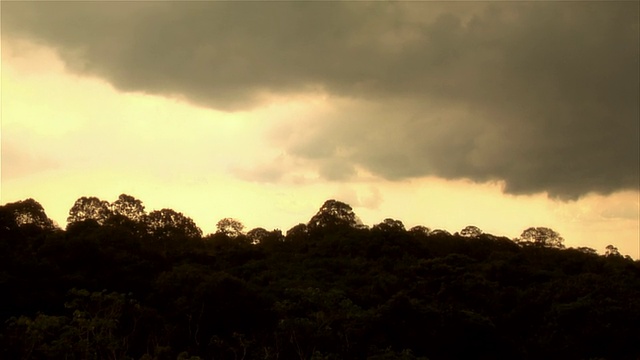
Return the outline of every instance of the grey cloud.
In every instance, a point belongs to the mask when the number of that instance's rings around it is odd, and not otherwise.
[[[157,2],[151,3],[129,2],[122,3],[46,2],[42,3],[11,3],[4,7],[3,27],[11,34],[26,36],[57,47],[70,70],[103,76],[119,89],[180,96],[198,104],[231,110],[252,106],[262,92],[297,92],[326,87],[339,88],[365,78],[364,70],[352,71],[374,52],[370,45],[360,43],[367,40],[368,22],[367,15],[380,11],[378,6],[365,6],[370,10],[361,12],[355,7],[339,3],[329,4],[230,2]]]
[[[477,181],[504,181],[507,193],[548,192],[551,196],[570,199],[592,192],[605,194],[625,189],[637,189],[640,181],[638,2],[415,3],[291,2],[221,2],[11,3],[3,4],[3,36],[25,36],[57,48],[70,70],[104,77],[119,89],[181,97],[203,106],[231,110],[258,106],[264,93],[282,94],[320,91],[351,102],[338,117],[310,124],[301,119],[298,131],[314,131],[300,138],[280,136],[276,139],[293,156],[316,163],[322,176],[338,181],[352,175],[356,165],[389,179],[434,175],[446,178],[467,178]]]
[[[341,181],[350,179],[356,175],[356,170],[353,165],[346,160],[338,158],[334,158],[336,159],[325,160],[321,165],[319,169],[319,174],[324,178],[331,181]]]

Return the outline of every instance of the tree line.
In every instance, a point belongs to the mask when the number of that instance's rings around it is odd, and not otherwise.
[[[516,240],[486,233],[472,225],[454,233],[419,225],[407,230],[401,220],[387,219],[371,227],[364,225],[348,204],[328,199],[311,219],[286,231],[257,228],[246,231],[239,219],[221,218],[214,233],[205,235],[192,219],[172,209],[146,211],[142,201],[124,193],[111,203],[94,197],[81,197],[71,207],[65,230],[56,226],[39,203],[32,199],[0,205],[0,358],[23,359],[459,359],[545,358],[580,359],[636,359],[640,357],[640,262],[623,255],[611,244],[601,256],[593,248],[565,248],[563,236],[546,227],[528,227]]]

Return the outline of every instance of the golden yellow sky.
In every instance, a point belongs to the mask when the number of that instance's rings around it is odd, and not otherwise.
[[[285,144],[278,144],[278,132],[297,131],[300,119],[312,119],[337,112],[335,103],[352,100],[334,100],[325,93],[295,96],[265,97],[261,104],[248,110],[227,112],[198,107],[173,98],[116,90],[104,80],[71,74],[52,49],[29,42],[2,38],[2,182],[1,203],[7,203],[32,197],[42,204],[50,217],[64,227],[68,210],[76,199],[82,196],[96,196],[112,202],[123,192],[143,200],[148,211],[168,207],[192,217],[205,233],[214,231],[216,222],[223,217],[236,217],[249,228],[258,227],[286,229],[308,220],[326,199],[333,198],[349,203],[366,224],[373,225],[388,217],[399,219],[408,227],[418,224],[455,232],[467,225],[476,225],[488,233],[513,237],[529,226],[551,227],[565,237],[567,246],[589,246],[602,253],[607,245],[613,244],[624,254],[639,258],[639,192],[633,191],[617,192],[607,196],[590,195],[568,202],[550,199],[543,193],[532,195],[506,195],[500,182],[476,183],[464,180],[445,180],[430,176],[418,176],[408,179],[386,180],[358,166],[356,177],[328,180],[318,174],[316,164],[288,154]]]

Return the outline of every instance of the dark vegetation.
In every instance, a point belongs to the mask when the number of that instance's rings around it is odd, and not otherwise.
[[[603,256],[588,248],[564,249],[561,236],[549,228],[529,228],[516,240],[486,234],[472,225],[455,234],[420,226],[407,230],[399,220],[388,219],[370,228],[362,225],[348,205],[330,199],[308,223],[295,226],[285,233],[258,228],[245,232],[242,223],[233,219],[220,220],[217,232],[205,236],[191,219],[169,208],[146,213],[141,201],[123,194],[113,204],[94,198],[80,198],[72,207],[65,231],[56,227],[38,203],[31,199],[0,206],[0,359],[462,359],[640,359],[640,262],[623,256],[611,245]]]

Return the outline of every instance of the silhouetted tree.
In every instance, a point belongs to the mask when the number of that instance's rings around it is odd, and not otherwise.
[[[451,236],[451,234],[449,231],[442,229],[433,229],[429,234],[433,236]]]
[[[96,197],[80,197],[74,204],[70,210],[67,220],[68,224],[78,223],[79,222],[89,220],[93,220],[102,226],[111,213],[109,203]]]
[[[460,235],[464,237],[474,238],[478,237],[483,234],[483,231],[477,227],[473,226],[469,225],[471,226],[467,226],[460,231]]]
[[[524,231],[516,241],[519,245],[526,246],[531,246],[553,248],[564,248],[563,244],[564,240],[560,235],[560,234],[549,228],[543,227],[530,227]]]
[[[406,231],[405,227],[402,221],[389,218],[385,218],[381,223],[377,224],[372,227],[372,230],[376,231],[389,232],[402,232]]]
[[[1,207],[3,213],[5,213],[8,218],[7,220],[12,220],[16,226],[21,227],[29,225],[34,226],[43,230],[53,230],[55,227],[53,221],[48,218],[43,207],[38,202],[31,198],[24,200],[6,204]]]
[[[243,235],[244,225],[239,221],[235,219],[231,218],[223,218],[216,224],[217,228],[217,233],[223,234],[229,237],[234,238]]]
[[[588,247],[577,247],[576,250],[578,251],[586,254],[597,255],[597,251],[595,249]]]
[[[145,208],[141,201],[129,195],[121,194],[118,199],[111,204],[110,207],[112,214],[117,215],[123,216],[133,221],[137,222],[141,222],[145,220],[146,215]]]
[[[621,255],[617,247],[616,247],[612,245],[607,245],[605,250],[605,256],[610,257],[621,257]]]
[[[275,230],[264,232],[260,231],[258,232],[254,232],[250,231],[247,235],[251,240],[252,243],[261,245],[262,248],[269,249],[275,251],[282,248],[285,240],[285,237],[280,229],[273,229]]]
[[[346,227],[356,228],[362,226],[362,223],[353,211],[353,209],[348,204],[334,200],[327,200],[313,217],[308,222],[307,226],[310,231],[314,231],[318,229],[324,229]]]
[[[413,234],[429,235],[429,234],[431,231],[431,229],[425,226],[421,225],[416,225],[409,229],[409,232]]]
[[[307,225],[302,223],[299,224],[294,226],[286,232],[286,241],[291,242],[299,241],[303,240],[307,240],[309,235],[309,230]]]
[[[158,236],[169,237],[180,236],[190,238],[199,238],[202,236],[202,232],[192,219],[182,214],[171,209],[164,209],[151,212],[147,218],[148,226],[153,236]]]
[[[247,231],[247,236],[251,241],[254,244],[259,244],[261,243],[272,234],[267,230],[261,227],[260,227],[252,229],[248,233]]]

